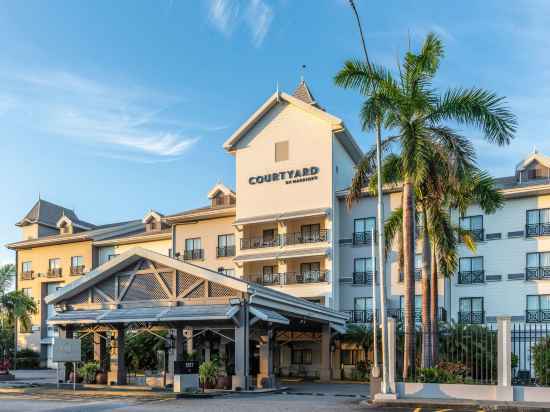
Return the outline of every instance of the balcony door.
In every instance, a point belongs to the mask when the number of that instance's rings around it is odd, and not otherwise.
[[[302,263],[300,266],[300,273],[303,283],[317,282],[321,281],[320,280],[320,262],[312,262],[310,263]]]
[[[550,295],[527,295],[527,322],[546,322],[550,321]]]
[[[482,297],[468,297],[466,298],[460,298],[459,303],[459,320],[464,323],[483,323],[484,315],[484,306]]]
[[[262,233],[262,238],[263,246],[266,247],[276,246],[277,242],[276,241],[277,237],[277,233],[276,229],[264,229]]]
[[[320,238],[320,224],[309,224],[307,225],[302,225],[301,228],[301,234],[302,242],[305,243],[319,242]]]

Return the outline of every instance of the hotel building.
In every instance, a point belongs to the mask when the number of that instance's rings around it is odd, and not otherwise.
[[[351,323],[369,323],[372,318],[372,284],[376,276],[373,269],[372,233],[376,225],[376,199],[365,193],[351,209],[346,207],[345,197],[362,152],[341,119],[325,111],[314,98],[306,83],[302,81],[292,95],[278,92],[269,97],[224,144],[224,149],[235,158],[236,185],[235,192],[219,183],[209,191],[207,206],[167,216],[151,210],[142,219],[99,226],[82,221],[73,211],[40,199],[18,224],[24,239],[7,246],[16,252],[17,288],[36,299],[40,309],[30,330],[19,330],[18,345],[41,351],[44,365],[50,365],[48,353],[56,328],[46,322],[56,311],[44,301],[46,296],[92,271],[109,265],[109,261],[137,246],[203,268],[298,297],[348,315]],[[493,322],[497,315],[510,315],[518,322],[550,322],[550,218],[550,158],[534,153],[518,165],[513,176],[496,179],[505,199],[504,207],[485,217],[477,206],[470,207],[465,217],[452,214],[456,225],[472,231],[477,241],[477,252],[473,253],[461,245],[459,270],[451,279],[440,279],[440,317],[468,323]],[[280,374],[288,374],[298,369],[315,376],[322,367],[315,341],[299,340],[280,352],[276,363]],[[386,264],[388,314],[400,318],[402,311],[404,284],[398,268],[396,251],[391,251]],[[333,337],[332,378],[340,377],[339,372],[363,356],[338,336]],[[387,215],[401,204],[401,192],[396,189],[385,192],[384,202]],[[420,318],[421,288],[417,281],[417,317]],[[191,294],[204,296],[199,282]],[[420,280],[421,256],[417,255],[417,279]],[[100,289],[96,298],[98,302],[108,298]]]

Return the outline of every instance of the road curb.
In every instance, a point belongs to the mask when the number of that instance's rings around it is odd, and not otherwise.
[[[409,408],[414,409],[418,408],[441,409],[464,410],[475,410],[509,412],[546,412],[550,411],[550,407],[548,404],[538,405],[535,403],[509,402],[496,402],[484,401],[462,400],[410,399],[398,399],[390,401],[386,400],[382,401],[377,401],[367,400],[360,402],[360,405],[366,409],[375,408]]]

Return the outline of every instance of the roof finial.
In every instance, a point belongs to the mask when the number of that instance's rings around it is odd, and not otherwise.
[[[536,145],[534,145],[533,148],[533,154],[537,154],[538,152]]]
[[[41,199],[41,193],[39,190],[38,197],[39,202]]]
[[[302,64],[301,69],[301,73],[300,80],[302,84],[304,81],[304,74],[306,67],[306,65],[304,64]]]
[[[277,79],[276,84],[276,90],[277,102],[281,101],[280,100],[280,96],[279,83]]]

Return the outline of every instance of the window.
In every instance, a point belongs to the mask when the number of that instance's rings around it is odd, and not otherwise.
[[[422,295],[415,295],[415,322],[421,322],[422,302]],[[405,296],[401,295],[400,297],[400,301],[399,305],[400,307],[400,311],[399,315],[402,321],[404,318],[405,300]]]
[[[52,258],[54,259],[49,259],[49,267],[50,271],[55,269],[59,269],[61,266],[60,259],[58,258]]]
[[[528,295],[526,303],[526,322],[550,322],[550,295]]]
[[[235,243],[234,234],[225,234],[223,235],[218,235],[218,239],[217,256],[220,257],[235,256]]]
[[[280,276],[276,275],[276,271],[274,266],[263,266],[262,271],[262,283],[268,285],[275,284],[279,283],[279,277]]]
[[[375,230],[376,222],[376,218],[372,217],[368,218],[360,218],[354,220],[353,244],[370,244],[372,240],[372,235]]]
[[[312,363],[312,350],[310,349],[294,349],[293,347],[291,355],[291,360],[292,364],[301,365],[311,365]]]
[[[550,235],[550,207],[545,209],[540,209],[528,210],[526,220],[527,220],[526,227],[526,236],[529,237],[543,236]]]
[[[264,229],[262,233],[262,238],[263,246],[266,247],[276,246],[277,244],[277,240],[276,242],[277,237],[277,233],[276,229]]]
[[[479,324],[484,322],[484,306],[482,297],[468,297],[464,298],[460,298],[459,303],[459,322],[463,323],[472,324]]]
[[[32,298],[33,294],[32,296],[32,288],[22,288],[21,290],[24,295],[28,297]]]
[[[458,284],[467,284],[484,283],[484,262],[483,257],[469,257],[465,258],[459,258],[459,273]]]
[[[203,258],[203,252],[202,247],[201,238],[191,238],[185,240],[185,244],[184,259],[187,260],[194,260]]]
[[[550,279],[550,252],[538,252],[534,253],[526,253],[526,280]]]
[[[423,261],[423,257],[422,254],[416,254],[415,257],[415,280],[421,280],[422,272]]]
[[[374,271],[373,270],[373,259],[369,257],[370,258],[355,258],[354,263],[353,284],[366,284],[371,285]]]
[[[109,261],[113,259],[119,255],[117,254],[110,254],[107,256],[107,260]]]
[[[362,350],[351,350],[347,349],[349,350],[341,350],[341,361],[343,365],[356,365],[358,361],[363,361],[365,360],[364,353]]]
[[[287,141],[283,141],[281,142],[276,142],[275,145],[275,160],[276,162],[285,161],[289,159],[289,142]]]
[[[300,284],[300,280],[304,283],[316,282],[320,282],[324,281],[324,277],[321,273],[320,266],[320,262],[312,262],[308,263],[301,263],[300,268],[300,274],[301,276],[297,279]]]
[[[469,232],[475,241],[484,241],[483,221],[483,217],[484,216],[480,215],[473,216],[461,217],[459,223],[460,229]],[[462,241],[462,236],[459,236],[459,241]]]
[[[72,256],[71,259],[71,265],[73,268],[80,267],[84,266],[83,256]]]
[[[323,241],[327,239],[320,239],[320,224],[309,224],[307,225],[302,225],[301,228],[301,232],[302,242],[304,243],[308,243],[317,242],[323,240]]]
[[[28,273],[32,271],[32,262],[30,261],[24,261],[26,262],[22,262],[22,272],[24,273]]]

